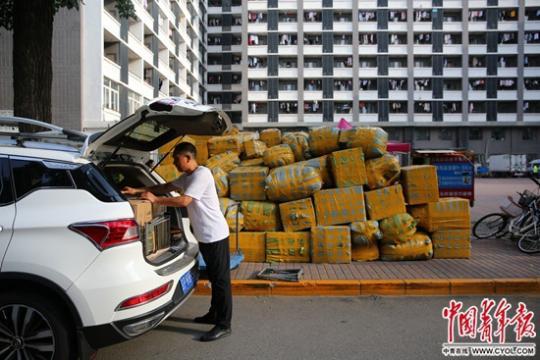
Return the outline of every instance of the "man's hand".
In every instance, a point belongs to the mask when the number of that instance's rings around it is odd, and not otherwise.
[[[156,203],[158,199],[153,193],[146,191],[142,193],[140,197],[141,199],[150,201],[152,203]]]
[[[144,192],[144,191],[139,189],[127,186],[121,190],[122,194],[127,195],[136,195]]]

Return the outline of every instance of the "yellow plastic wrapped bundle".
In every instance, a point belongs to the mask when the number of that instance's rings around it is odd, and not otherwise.
[[[400,165],[398,160],[394,155],[386,154],[381,157],[373,159],[367,160],[365,164],[366,168],[368,183],[368,187],[373,190],[391,185],[399,179],[400,173]]]
[[[331,167],[328,160],[328,155],[323,156],[319,157],[300,162],[295,165],[309,166],[313,167],[319,170],[323,184],[323,188],[329,188],[333,187],[334,183],[333,178],[331,172]]]
[[[196,147],[197,152],[196,157],[197,162],[201,165],[205,165],[208,159],[208,153],[207,142],[213,136],[188,135],[182,136],[184,137],[174,139],[161,147],[160,147],[158,151],[160,156],[164,156],[168,154],[165,160],[160,163],[163,165],[173,164],[172,149],[177,145],[182,142],[188,142],[192,144]]]
[[[266,232],[266,261],[269,262],[296,263],[310,263],[310,232]]]
[[[207,160],[207,166],[210,170],[216,167],[220,167],[224,171],[228,173],[233,169],[239,166],[240,160],[237,153],[231,152],[230,151],[224,153],[213,156]]]
[[[244,216],[244,226],[246,230],[255,231],[279,231],[281,227],[279,216],[278,207],[276,204],[268,202],[256,201],[242,201],[241,210]]]
[[[309,136],[309,144],[310,152],[315,156],[319,156],[328,154],[339,149],[339,129],[332,127],[320,127],[318,128],[310,129]]]
[[[237,233],[236,227],[237,221],[237,212],[238,214],[238,231],[242,230],[244,226],[244,219],[243,215],[239,210],[240,204],[235,201],[228,198],[219,198],[221,212],[225,217],[228,224],[229,228],[232,233]]]
[[[445,259],[456,258],[470,258],[471,254],[471,238],[470,229],[445,229],[436,231],[431,234],[433,246],[433,258]]]
[[[258,139],[258,133],[256,132],[239,132],[236,136],[238,137],[240,144],[241,149],[240,153],[243,154],[245,153],[245,146],[246,142],[252,141]]]
[[[228,174],[219,167],[216,167],[211,170],[213,175],[216,187],[217,193],[219,197],[227,197],[229,192],[229,183],[227,175]]]
[[[265,143],[261,141],[257,140],[249,140],[245,142],[244,143],[244,153],[247,159],[251,159],[258,158],[262,157],[267,148]]]
[[[181,174],[177,169],[175,165],[170,164],[166,165],[161,164],[156,168],[156,172],[166,181],[169,182],[174,180],[178,178]]]
[[[309,135],[305,132],[290,132],[292,133],[287,133],[282,136],[282,144],[288,144],[291,148],[295,156],[295,161],[301,161],[309,159],[310,155],[309,146]]]
[[[351,130],[341,138],[347,140],[346,145],[349,148],[361,147],[366,158],[369,159],[379,157],[386,153],[388,139],[388,135],[382,128],[376,127],[361,127]]]
[[[406,213],[397,214],[387,218],[383,219],[380,223],[380,228],[383,235],[382,243],[387,244],[397,244],[409,241],[413,236],[416,232],[416,222],[412,216]]]
[[[269,128],[271,129],[267,129],[260,131],[259,138],[259,139],[265,143],[267,147],[270,147],[275,146],[281,144],[281,140],[282,136],[280,130],[276,128]]]
[[[321,189],[322,183],[321,177],[318,170],[309,166],[299,166],[295,164],[287,166],[275,168],[271,170],[269,175],[266,179],[266,194],[269,200],[282,202],[302,199],[310,196],[315,192]]]
[[[393,244],[384,244],[380,246],[380,254],[381,260],[388,261],[399,261],[422,260],[427,260],[432,258],[433,254],[433,249],[431,240],[427,234],[419,232],[417,232],[412,238],[411,240],[397,245]]]
[[[263,158],[257,158],[253,159],[250,159],[242,161],[241,160],[240,166],[244,167],[249,166],[264,166],[264,162]]]
[[[367,212],[370,220],[379,220],[398,214],[406,212],[406,209],[403,195],[401,185],[397,184],[392,186],[366,192],[365,197]]]
[[[409,213],[414,217],[417,222],[418,226],[429,232],[434,232],[443,229],[470,229],[470,214],[469,201],[461,198],[442,198],[437,202],[420,205],[410,206],[409,209]]]
[[[307,229],[316,226],[316,220],[315,213],[311,198],[303,199],[279,204],[280,213],[281,215],[281,220],[283,227],[286,232],[292,232]]]
[[[322,190],[317,192],[313,195],[316,212],[317,224],[321,226],[343,224],[359,221],[366,221],[366,216],[364,202],[364,194],[361,186],[343,188]]]
[[[379,227],[379,221],[370,220],[368,221],[363,221],[353,222],[350,224],[351,232],[351,237],[352,245],[361,247],[366,246],[373,245],[377,245],[382,238],[382,233]]]
[[[271,168],[293,164],[295,160],[294,155],[289,145],[285,144],[281,144],[269,148],[264,152],[263,157],[265,165]]]
[[[234,124],[232,127],[224,131],[223,135],[236,135],[240,133],[240,131]]]
[[[333,152],[329,157],[334,180],[335,180],[335,184],[338,188],[362,185],[367,184],[367,177],[363,154],[361,148],[356,148]]]
[[[351,263],[351,247],[350,228],[347,226],[319,226],[311,228],[311,257],[313,263]]]
[[[437,202],[439,199],[439,191],[436,167],[431,165],[415,165],[411,166],[403,167],[401,173],[401,181],[405,198],[409,205],[422,204],[433,202]]]
[[[240,232],[238,235],[239,249],[244,256],[244,262],[255,262],[260,263],[265,261],[266,254],[265,253],[265,243],[266,233],[262,232]],[[232,234],[230,237],[230,246],[231,252],[236,252],[236,235]]]
[[[230,197],[235,200],[266,200],[265,187],[265,180],[268,174],[268,167],[237,167],[229,173],[229,177]]]
[[[238,153],[241,153],[242,148],[241,145],[241,139],[236,135],[229,135],[227,136],[221,136],[213,137],[208,140],[208,147],[209,155],[212,156],[216,155],[230,151]]]

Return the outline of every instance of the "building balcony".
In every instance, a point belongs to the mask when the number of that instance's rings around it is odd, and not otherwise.
[[[259,91],[249,90],[247,94],[248,100],[249,101],[267,101],[268,99],[268,95],[267,91]]]
[[[499,67],[497,70],[497,75],[500,77],[517,77],[517,68],[503,68]]]
[[[462,101],[462,91],[460,90],[445,90],[443,93],[443,97],[445,101]]]
[[[359,122],[362,123],[374,123],[378,122],[378,114],[374,113],[360,113],[359,116]]]
[[[296,10],[297,8],[297,2],[294,0],[282,0],[278,1],[278,9],[287,10]]]
[[[444,113],[443,116],[443,121],[446,122],[461,122],[463,117],[461,113],[454,113],[450,114],[448,113]]]
[[[333,31],[336,32],[345,32],[349,33],[352,32],[353,29],[352,22],[344,22],[334,21],[333,26]]]
[[[335,45],[334,43],[333,48],[333,54],[342,55],[351,55],[353,52],[352,45]]]
[[[282,101],[298,101],[298,91],[291,91],[283,90],[279,90],[279,100]]]
[[[334,90],[333,95],[334,100],[343,101],[352,101],[353,99],[353,95],[352,91],[335,91]]]
[[[483,8],[487,7],[487,0],[469,0],[469,8]],[[452,0],[454,1],[456,0]],[[460,0],[459,2],[461,2]],[[461,8],[461,5],[460,6]]]
[[[446,54],[461,54],[462,52],[462,45],[460,44],[453,44],[449,45],[443,45],[443,53]]]
[[[249,69],[248,70],[248,78],[266,78],[268,75],[268,69],[266,68],[251,68]]]
[[[471,122],[485,122],[487,121],[487,117],[486,113],[469,113],[468,116],[468,121]]]
[[[311,101],[315,100],[320,101],[323,99],[322,90],[320,91],[311,91],[305,90],[304,93],[304,100]]]
[[[374,90],[361,90],[358,92],[360,101],[374,100],[378,100],[378,91]]]
[[[469,27],[469,32],[476,32],[480,31],[481,32],[485,32],[487,29],[487,22],[485,21],[470,21],[468,25]]]
[[[153,28],[153,23],[154,21],[152,15],[145,9],[144,8],[141,3],[135,1],[131,3],[133,3],[137,17],[146,25],[150,28]]]
[[[518,98],[516,90],[498,90],[497,93],[497,100],[505,100],[512,101],[517,99]]]
[[[416,122],[421,123],[432,122],[433,120],[433,116],[431,113],[425,114],[427,113],[414,113],[413,118],[415,123]]]
[[[540,113],[527,113],[523,115],[523,121],[526,122],[533,122],[538,123],[538,122],[540,118]]]
[[[524,90],[524,95],[523,93],[524,100],[536,100],[540,99],[540,90]]]
[[[321,123],[323,122],[323,118],[322,114],[315,114],[305,113],[303,118],[303,122],[310,123]]]
[[[405,90],[391,90],[390,89],[388,98],[392,100],[400,100],[404,101],[408,100],[408,92]]]
[[[377,22],[375,21],[360,21],[358,24],[358,31],[361,32],[376,32],[377,30]],[[389,26],[390,28],[390,23]]]
[[[247,120],[248,123],[267,123],[268,121],[268,115],[266,114],[249,114]]]
[[[128,44],[129,48],[142,58],[142,59],[148,63],[153,63],[153,55],[152,51],[145,46],[139,39],[132,34],[128,32]]]
[[[304,74],[304,78],[320,77],[324,76],[322,74],[322,68],[310,68],[304,67],[303,72]]]
[[[278,117],[278,123],[297,123],[298,121],[298,114],[279,114]]]
[[[524,22],[525,30],[526,31],[534,31],[540,29],[540,21],[538,20],[528,20]],[[538,1],[539,5],[536,6],[540,6],[540,1]]]
[[[421,67],[415,67],[414,70],[414,77],[431,77],[433,72],[433,69],[430,67],[425,67],[419,68]]]
[[[414,54],[417,55],[425,54],[427,55],[432,53],[432,45],[430,44],[415,44],[414,47]]]
[[[248,33],[265,33],[267,32],[268,24],[266,23],[261,23],[248,23]]]
[[[120,113],[113,110],[107,108],[103,108],[102,115],[103,113],[103,117],[102,118],[104,122],[116,122],[120,120],[121,119],[121,115]]]
[[[304,22],[304,33],[313,32],[322,32],[322,22]]]
[[[111,60],[105,57],[103,57],[103,63],[102,61],[103,71],[103,76],[104,76],[116,82],[120,82],[121,77],[120,72],[121,74],[121,66],[117,64]]]
[[[294,32],[294,33],[298,32],[298,23],[296,22],[279,22],[278,25],[278,29],[279,31]]]
[[[471,44],[473,45],[469,45],[468,50],[469,48],[469,54],[472,55],[477,54],[482,55],[487,53],[487,45],[483,44]]]
[[[353,122],[353,115],[351,114],[343,114],[335,113],[333,119],[334,123],[338,123],[342,119],[344,119],[349,122]]]
[[[378,75],[378,70],[375,66],[374,68],[359,68],[358,72],[358,76],[361,77],[377,77]]]
[[[105,29],[118,39],[122,38],[121,37],[120,30],[120,22],[112,16],[109,12],[104,9],[102,11],[103,17],[102,15],[104,29]]]
[[[407,22],[391,22],[391,20],[388,24],[388,31],[391,32],[405,32],[408,30],[407,27]]]
[[[298,52],[298,46],[296,45],[279,45],[278,50],[278,54],[283,55],[296,55]]]
[[[463,31],[463,24],[461,21],[457,21],[455,22],[443,22],[443,30],[446,31],[459,31],[459,32]]]
[[[498,32],[499,31],[518,31],[518,21],[499,21],[497,25]]]
[[[498,47],[498,53],[502,53],[502,54],[506,53],[511,54],[517,54],[518,50],[518,48],[517,44],[499,44]],[[531,52],[532,49],[527,49],[527,45],[525,45],[525,53],[534,53],[534,51]],[[540,46],[538,46],[537,49],[540,50]]]
[[[540,44],[525,44],[524,47],[524,53],[527,54],[539,54],[540,52]],[[499,45],[499,53],[501,53],[502,52],[501,45]],[[514,46],[517,53],[517,47],[515,44]],[[503,49],[506,51],[511,51],[509,50]],[[508,46],[510,45],[505,45]],[[514,53],[516,52],[511,52]]]
[[[468,99],[471,101],[483,101],[487,99],[487,94],[485,90],[478,91],[470,90],[469,89],[468,95]]]
[[[304,45],[304,55],[321,55],[322,53],[322,45]]]
[[[483,77],[487,76],[487,69],[484,67],[475,68],[469,67],[468,72],[469,77]]]
[[[414,100],[431,100],[433,96],[433,94],[432,90],[424,91],[415,90],[413,94],[414,94]]]
[[[407,0],[389,0],[388,3],[388,8],[393,9],[399,9],[406,10],[408,5],[407,4]],[[374,4],[373,8],[376,8],[377,6],[377,1],[370,1],[370,7],[371,9],[371,4]]]
[[[352,9],[352,0],[334,0],[333,3],[333,8],[336,9]]]
[[[266,55],[267,53],[267,45],[250,45],[252,46],[248,46],[247,51],[248,51],[248,55]],[[220,52],[222,51],[221,48],[219,50],[213,51],[212,51],[209,46],[209,52]]]
[[[513,113],[507,114],[509,113],[498,113],[497,116],[497,121],[500,122],[516,122],[517,120],[517,114]]]
[[[432,23],[431,21],[429,22],[414,22],[413,25],[413,29],[415,32],[420,31],[431,32],[432,30]]]
[[[462,77],[463,75],[463,69],[461,68],[444,68],[443,71],[443,76],[446,77]]]
[[[408,114],[389,114],[389,122],[407,122],[408,120]]]
[[[315,10],[322,9],[322,0],[305,0],[304,3],[304,9],[313,9]]]
[[[408,77],[408,69],[406,68],[389,68],[388,71],[388,76],[391,77],[399,77],[404,78]]]
[[[297,68],[279,68],[279,75],[280,77],[297,78],[299,74]]]
[[[540,67],[524,67],[524,77],[540,77]]]
[[[353,72],[352,68],[334,68],[333,71],[333,76],[336,77],[345,77],[349,78],[353,76]]]
[[[501,7],[518,7],[520,1],[518,0],[499,0],[498,2],[498,6]],[[527,6],[533,6],[534,0],[532,1],[528,0],[527,2]]]
[[[395,55],[399,54],[402,55],[406,55],[407,53],[407,45],[389,45],[388,48],[388,53],[391,55]]]
[[[377,54],[377,45],[359,45],[358,48],[358,53],[364,55],[369,55],[373,54],[373,55]]]

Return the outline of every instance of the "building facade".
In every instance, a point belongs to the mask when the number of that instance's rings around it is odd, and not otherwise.
[[[53,123],[74,129],[89,131],[104,129],[132,113],[135,109],[153,98],[164,96],[179,96],[205,103],[206,95],[206,1],[178,0],[132,0],[136,13],[136,19],[124,19],[119,17],[113,0],[85,1],[79,11],[62,9],[55,17],[53,40],[53,74],[52,105]],[[11,33],[2,30],[0,50],[0,110],[7,114],[13,107],[11,67]]]
[[[210,0],[208,10],[208,100],[227,111],[245,128],[261,128],[271,126],[303,128],[331,123],[344,119],[356,125],[373,125],[385,127],[391,139],[411,142],[415,148],[469,148],[480,154],[525,153],[534,157],[540,154],[540,1],[530,0],[292,0]]]

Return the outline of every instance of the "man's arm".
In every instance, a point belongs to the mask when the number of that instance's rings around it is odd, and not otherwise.
[[[141,199],[147,200],[155,204],[173,207],[186,207],[192,202],[193,198],[189,196],[185,195],[174,197],[160,197],[156,196],[151,192],[146,191],[141,194]]]
[[[137,195],[142,194],[146,192],[150,192],[156,194],[165,194],[179,189],[171,182],[165,184],[161,184],[145,187],[136,188],[130,187],[124,187],[121,192],[126,195]]]

